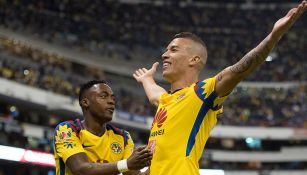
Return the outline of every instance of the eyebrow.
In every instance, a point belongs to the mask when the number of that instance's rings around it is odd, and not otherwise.
[[[103,91],[99,92],[96,93],[100,94],[103,94],[104,93],[108,95],[115,96],[114,93],[110,93],[107,91]]]
[[[172,47],[171,45],[169,49],[167,48],[166,47],[166,51],[170,49],[179,48],[180,48],[180,47],[176,45],[172,45]]]

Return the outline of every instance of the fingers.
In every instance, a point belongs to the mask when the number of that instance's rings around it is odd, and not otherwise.
[[[301,15],[307,8],[307,1],[303,1],[299,6],[299,12],[297,12]]]
[[[151,164],[152,154],[148,148],[147,149],[147,145],[146,145],[139,147],[135,149],[131,156],[132,157],[129,157],[127,161],[129,169],[134,170],[140,169],[150,165]]]
[[[136,151],[140,152],[146,148],[148,146],[146,145],[142,145],[144,146],[139,146],[141,147],[136,148]]]
[[[302,1],[302,2],[297,8],[297,14],[298,16],[302,15],[302,14],[307,8],[307,2],[306,1]]]
[[[134,74],[133,72],[133,76],[137,81],[138,77],[135,73]]]
[[[152,68],[152,70],[156,70],[156,69],[159,64],[159,62],[155,62],[152,66],[151,70]]]
[[[140,69],[144,72],[142,73],[146,73],[148,70],[145,68]]]
[[[152,154],[151,153],[150,149],[146,146],[143,148],[142,146],[143,150],[140,151],[140,154],[144,154],[148,153]]]
[[[307,3],[306,1],[302,1],[297,7],[290,10],[286,16],[292,19],[290,20],[292,21],[291,23],[295,22],[304,12],[307,8]]]
[[[141,76],[147,72],[147,69],[143,68],[141,69],[139,69],[134,72],[136,73],[133,73],[133,77],[136,79]]]
[[[135,151],[136,155],[137,155],[137,159],[139,160],[144,159],[150,159],[151,161],[152,155],[152,154],[150,150],[150,149],[147,148],[147,145],[143,145],[145,146],[138,147]]]

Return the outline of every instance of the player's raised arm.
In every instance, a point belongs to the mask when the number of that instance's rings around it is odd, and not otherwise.
[[[290,10],[287,15],[277,21],[274,26],[270,34],[257,46],[245,55],[240,61],[218,73],[217,78],[216,87],[216,91],[220,97],[224,96],[230,93],[235,87],[238,83],[253,72],[259,65],[263,63],[271,51],[282,37],[292,26],[303,13],[307,9],[307,5],[306,1],[302,1],[299,6]]]
[[[166,92],[166,90],[160,86],[156,84],[156,83],[153,76],[154,76],[157,67],[159,63],[157,62],[152,65],[151,69],[147,70],[146,68],[141,68],[135,71],[135,72],[133,75],[133,76],[137,81],[138,82],[142,84],[146,94],[151,104],[153,104],[156,106],[158,106],[158,102],[160,95],[161,95]]]

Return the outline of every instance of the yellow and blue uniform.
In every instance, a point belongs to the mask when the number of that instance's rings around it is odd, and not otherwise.
[[[85,153],[87,156],[90,162],[98,162],[102,163],[115,162],[124,159],[128,158],[133,152],[134,144],[128,132],[124,130],[115,127],[109,124],[106,125],[106,132],[100,137],[93,134],[83,128],[79,119],[72,121],[67,121],[59,124],[56,128],[54,134],[54,153],[56,164],[56,175],[72,175],[72,174],[65,164],[65,163],[69,157],[78,153]]]
[[[227,97],[219,98],[214,90],[216,80],[216,76],[193,84],[190,86],[177,91],[172,94],[166,93],[162,94],[159,99],[159,105],[152,126],[148,144],[153,153],[153,157],[150,168],[150,175],[199,175],[199,166],[198,162],[201,156],[210,133],[217,121],[217,115],[222,112],[221,104]]]

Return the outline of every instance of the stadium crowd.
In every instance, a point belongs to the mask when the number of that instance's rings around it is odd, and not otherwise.
[[[46,0],[42,1],[28,0],[0,0],[0,27],[35,36],[51,43],[107,57],[111,60],[116,59],[138,63],[145,62],[154,62],[159,58],[171,36],[180,31],[190,31],[198,34],[206,41],[209,52],[208,69],[219,70],[236,62],[245,53],[255,46],[266,34],[272,26],[272,22],[284,13],[286,8],[274,5],[255,9],[248,7],[243,7],[239,2],[231,5],[207,6],[195,6],[191,4],[184,5],[173,2],[158,4],[136,4],[120,3],[116,1],[103,1],[95,0],[91,1],[71,0]],[[72,62],[56,54],[46,52],[17,42],[6,38],[0,38],[0,77],[28,85],[71,97],[72,101],[76,102],[80,84],[90,79],[104,79],[113,84],[117,101],[117,109],[147,117],[154,116],[155,109],[148,102],[144,96],[116,84],[116,79],[121,75],[115,75],[97,68],[87,66]],[[237,88],[225,103],[224,113],[219,118],[219,125],[254,126],[275,126],[307,128],[307,87],[305,83],[298,87],[286,88]],[[303,59],[307,53],[306,42],[307,34],[305,30],[306,26],[301,20],[294,27],[270,56],[271,61],[267,62],[247,80],[255,82],[260,81],[276,82],[291,81],[295,82],[307,80],[307,62]],[[6,145],[44,151],[51,152],[52,141],[48,134],[39,139],[24,136],[20,123],[29,123],[51,128],[61,121],[69,118],[60,114],[48,113],[39,113],[0,102],[0,145]],[[273,164],[257,162],[233,163],[223,163],[210,161],[210,156],[201,160],[200,165],[205,168],[269,170],[278,169],[306,169],[306,162],[278,163]],[[227,147],[222,139],[212,138],[208,140],[207,148],[235,150],[250,150],[254,151],[271,150],[279,150],[281,145],[306,145],[306,143],[276,142],[263,142],[261,148],[253,149],[246,146],[244,140],[232,140],[234,147]],[[131,131],[137,144],[145,144],[147,138]],[[0,162],[0,171],[7,171],[4,164]],[[9,123],[12,128],[8,132],[3,126]],[[20,171],[20,175],[27,174],[26,171]]]
[[[0,41],[0,76],[9,79],[25,84],[68,96],[75,100],[78,96],[79,85],[90,79],[106,79],[111,82],[116,82],[114,75],[108,77],[108,73],[101,70],[72,62],[53,54],[46,53],[40,50],[36,49],[17,43],[11,40],[2,38]],[[220,118],[220,124],[228,125],[275,126],[302,127],[307,127],[307,120],[306,116],[307,108],[306,100],[307,88],[305,84],[298,87],[288,89],[278,88],[237,88],[225,103],[225,112]],[[130,91],[122,87],[114,87],[117,98],[117,109],[128,112],[147,117],[154,117],[154,107],[149,104],[144,96],[140,96],[135,92]]]
[[[239,2],[231,5],[223,4],[207,6],[171,2],[160,2],[163,4],[147,3],[123,3],[115,1],[101,1],[97,0],[86,2],[80,0],[74,1],[49,0],[43,1],[28,0],[24,1],[15,0],[9,1],[1,1],[0,11],[1,27],[33,35],[50,42],[85,51],[99,54],[111,59],[118,59],[130,61],[155,61],[160,56],[171,36],[181,31],[190,31],[198,34],[204,39],[208,47],[209,57],[207,68],[219,70],[238,61],[243,55],[257,44],[270,30],[273,22],[290,8],[276,4],[255,8]],[[307,51],[304,39],[307,35],[304,31],[307,24],[300,20],[274,51],[270,58],[272,61],[265,63],[261,70],[251,76],[248,80],[265,81],[299,81],[307,79],[303,72],[307,67],[307,63],[303,60]]]

